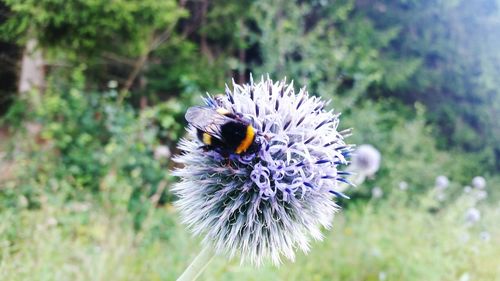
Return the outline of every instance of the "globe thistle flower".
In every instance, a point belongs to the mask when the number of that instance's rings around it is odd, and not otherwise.
[[[51,227],[58,225],[58,221],[57,219],[53,217],[49,217],[46,221],[46,226]]]
[[[382,197],[383,195],[383,190],[379,187],[377,187],[379,186],[375,187],[371,190],[372,198],[377,199]]]
[[[375,174],[379,170],[381,158],[381,154],[376,148],[371,145],[367,144],[363,144],[358,147],[353,154],[352,165],[353,169],[357,172],[366,176],[371,176]]]
[[[118,82],[115,80],[109,80],[107,84],[108,88],[112,89],[116,89],[118,86]]]
[[[481,214],[479,210],[475,208],[470,208],[466,211],[465,215],[465,219],[467,223],[467,224],[472,225],[479,221],[481,217]]]
[[[461,243],[465,244],[469,242],[471,237],[470,238],[470,234],[467,232],[461,232],[458,236],[458,241]]]
[[[241,85],[234,83],[232,92],[226,85],[225,96],[207,97],[205,101],[208,107],[220,107],[249,121],[257,133],[255,139],[261,145],[255,153],[232,154],[226,157],[213,150],[201,149],[202,144],[196,137],[196,131],[191,125],[188,129],[188,137],[180,141],[179,148],[184,153],[173,160],[184,166],[173,173],[181,179],[172,189],[178,197],[176,204],[183,221],[195,235],[202,235],[204,244],[215,248],[216,252],[232,257],[236,255],[257,265],[270,258],[274,264],[279,264],[283,256],[294,261],[296,249],[308,252],[311,240],[322,240],[321,228],[331,228],[334,213],[339,209],[333,198],[346,196],[337,190],[338,184],[348,182],[344,177],[349,173],[339,170],[340,166],[346,165],[352,148],[343,141],[350,131],[337,131],[340,115],[324,108],[329,103],[308,94],[305,88],[296,93],[292,83],[287,84],[285,80],[278,82],[262,78],[260,82]]]
[[[471,186],[465,186],[463,192],[467,194],[471,192],[472,190]]]
[[[467,272],[464,273],[460,276],[459,281],[470,281],[471,277],[470,279],[470,274]]]
[[[487,198],[488,196],[488,195],[487,191],[483,190],[475,190],[475,192],[473,194],[475,200],[477,201],[481,201]]]
[[[472,179],[472,186],[475,188],[480,189],[484,189],[486,186],[486,181],[483,177],[479,176],[477,176]]]
[[[436,200],[440,202],[444,202],[445,201],[447,197],[445,193],[443,192],[438,192],[435,197],[436,197]]]
[[[482,231],[480,234],[480,239],[485,242],[487,242],[491,240],[491,234],[487,231]]]
[[[383,271],[382,271],[380,272],[379,272],[378,276],[378,280],[383,281],[385,281],[387,278],[387,273]]]
[[[408,189],[408,183],[405,181],[401,181],[399,184],[399,189],[404,191]]]
[[[449,185],[449,180],[446,176],[442,175],[441,175],[437,177],[436,176],[435,185],[437,189],[446,189]]]
[[[168,146],[163,145],[160,145],[156,146],[153,153],[154,155],[154,159],[160,161],[164,159],[168,159],[171,155],[171,152]]]
[[[377,257],[377,258],[382,257],[383,253],[380,249],[381,248],[375,247],[373,248],[372,248],[370,252],[372,256]]]

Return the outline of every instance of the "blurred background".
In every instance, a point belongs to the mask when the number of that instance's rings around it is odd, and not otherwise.
[[[204,93],[221,94],[225,84],[248,82],[251,72],[256,80],[267,73],[272,78],[294,80],[295,89],[306,85],[310,93],[333,101],[329,107],[342,112],[340,129],[354,128],[348,142],[363,146],[355,169],[357,186],[346,189],[352,200],[340,200],[343,210],[337,217],[332,231],[325,231],[325,241],[312,244],[312,252],[278,268],[267,265],[258,269],[217,256],[200,279],[206,280],[500,280],[500,174],[500,48],[500,1],[496,0],[320,0],[314,1],[128,0],[0,0],[0,280],[175,280],[201,248],[180,222],[169,188],[176,179],[170,176],[177,142],[185,132],[184,111],[191,105],[200,103]]]

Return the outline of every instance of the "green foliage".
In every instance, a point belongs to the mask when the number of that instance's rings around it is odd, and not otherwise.
[[[397,84],[407,76],[400,73],[400,78],[391,76],[387,78],[388,65],[397,64],[393,60],[381,56],[380,50],[386,47],[398,34],[398,28],[376,29],[371,22],[355,14],[355,1],[320,1],[310,3],[306,2],[280,1],[276,3],[270,3],[266,1],[256,1],[252,13],[259,30],[252,36],[259,46],[263,63],[255,67],[257,73],[264,73],[269,72],[272,76],[281,77],[286,76],[293,79],[301,85],[308,85],[309,90],[316,94],[331,98],[339,94],[348,95],[347,99],[339,100],[344,104],[337,103],[336,107],[345,108],[351,107],[359,98],[363,97],[367,89],[376,83]],[[415,61],[409,61],[408,73],[415,68]]]
[[[154,101],[175,99],[186,107],[191,103],[193,98],[206,91],[214,90],[222,87],[225,75],[224,68],[224,61],[220,60],[211,62],[205,58],[200,58],[198,46],[192,42],[184,40],[172,40],[167,44],[158,48],[150,55],[156,59],[148,68],[145,74],[148,80],[144,90],[150,99]]]
[[[155,158],[154,151],[160,144],[176,154],[176,143],[184,134],[186,108],[200,101],[200,95],[221,93],[231,77],[243,83],[251,71],[256,79],[268,72],[273,78],[295,80],[295,87],[307,85],[310,93],[334,100],[330,106],[343,113],[339,129],[354,128],[350,143],[371,144],[382,152],[381,168],[375,176],[349,191],[353,199],[340,202],[347,208],[323,244],[314,244],[312,253],[280,268],[265,267],[257,270],[234,261],[226,265],[225,258],[217,258],[203,277],[208,280],[379,280],[384,272],[389,280],[457,280],[467,272],[475,280],[498,280],[498,208],[490,205],[500,199],[498,169],[499,149],[498,105],[499,26],[500,10],[495,1],[407,1],[368,1],[352,0],[330,1],[178,1],[7,0],[0,3],[0,38],[10,46],[25,44],[28,39],[37,39],[46,61],[47,84],[42,93],[32,92],[16,98],[0,121],[0,135],[5,127],[9,138],[0,141],[0,280],[139,280],[174,280],[199,249],[179,223],[171,202],[169,170],[176,168],[169,158]],[[463,213],[471,204],[462,191],[474,176],[485,176],[488,187],[488,202],[479,206],[484,218],[474,227],[463,226]],[[445,202],[436,202],[432,188],[437,175],[446,175],[451,181]],[[380,186],[385,194],[381,200],[370,199],[372,186]],[[488,231],[492,238],[489,243],[478,239],[481,231]],[[6,53],[20,55],[20,48],[0,54],[3,71]],[[397,188],[402,180],[410,185],[406,193]],[[14,84],[0,89],[2,93],[14,91]],[[470,236],[470,243],[460,243],[462,235]],[[17,57],[11,65],[20,64]]]
[[[374,179],[368,181],[366,185],[379,186],[387,192],[396,189],[399,182],[405,181],[414,187],[412,192],[420,193],[433,184],[436,177],[442,174],[464,185],[470,184],[471,179],[478,175],[485,175],[482,166],[477,164],[483,156],[470,153],[456,152],[452,154],[439,150],[432,134],[432,127],[425,123],[425,110],[421,104],[416,104],[415,112],[410,111],[398,102],[377,102],[365,101],[358,106],[345,117],[342,126],[354,128],[353,136],[349,140],[360,145],[365,143],[374,145],[382,153],[382,161],[380,170]],[[369,197],[370,190],[360,187],[359,192]]]
[[[313,244],[309,255],[299,254],[295,263],[287,262],[279,268],[268,265],[258,268],[241,264],[237,258],[228,262],[225,256],[216,256],[200,278],[207,280],[381,280],[385,275],[385,280],[458,280],[465,274],[476,280],[497,280],[500,275],[497,263],[500,243],[499,208],[482,203],[476,206],[481,212],[481,220],[473,225],[467,225],[464,216],[467,208],[471,207],[470,195],[464,194],[431,212],[428,207],[438,205],[430,192],[417,199],[410,197],[402,190],[383,200],[374,200],[353,207],[336,217],[333,230],[325,233],[324,241]],[[152,210],[141,231],[134,233],[131,229],[132,221],[117,203],[114,211],[91,204],[87,210],[46,206],[36,211],[0,212],[0,240],[2,244],[0,255],[0,279],[8,280],[175,280],[194,257],[200,249],[177,219],[178,215],[171,207]],[[490,235],[489,240],[481,238],[484,231]]]
[[[381,51],[384,57],[396,57],[399,61],[416,60],[421,62],[397,85],[381,85],[373,90],[379,95],[396,97],[409,104],[419,101],[428,107],[427,118],[437,126],[439,133],[438,142],[441,148],[452,145],[466,150],[490,155],[483,158],[482,162],[487,162],[489,170],[499,170],[498,156],[500,152],[500,127],[497,121],[500,110],[500,96],[498,90],[497,78],[500,74],[500,57],[497,50],[500,43],[499,33],[494,31],[499,29],[500,7],[497,1],[484,0],[478,1],[447,1],[427,0],[425,1],[379,1],[375,4],[359,0],[357,10],[365,15],[380,28],[398,27],[400,31],[397,38]],[[405,65],[397,65],[395,73],[407,73],[408,69]]]
[[[11,10],[11,15],[1,27],[0,34],[4,40],[23,40],[35,36],[42,45],[76,53],[94,54],[109,51],[125,50],[129,53],[138,55],[143,53],[150,38],[158,30],[169,29],[181,18],[187,15],[186,11],[178,7],[177,2],[172,0],[164,1],[115,1],[114,2],[87,0],[72,1],[50,0],[37,1],[31,0],[17,1],[13,0],[4,1]]]
[[[40,206],[46,193],[55,193],[62,198],[82,200],[92,193],[110,202],[124,201],[129,203],[129,211],[135,214],[135,226],[138,230],[144,218],[144,213],[157,204],[164,204],[172,199],[165,187],[168,183],[167,161],[153,159],[153,152],[158,143],[158,133],[161,126],[154,122],[157,115],[149,113],[141,117],[128,105],[123,103],[122,99],[114,89],[104,93],[85,93],[77,86],[82,81],[75,80],[71,88],[64,90],[49,87],[42,97],[34,92],[27,102],[33,111],[25,118],[38,125],[41,131],[32,135],[28,132],[20,132],[12,146],[17,147],[17,151],[10,156],[18,163],[23,163],[12,182],[2,183],[6,187],[0,193],[0,200],[4,207],[16,205],[20,195],[27,199],[30,207]],[[171,131],[171,143],[177,140],[181,125],[162,122]],[[148,201],[155,194],[158,198],[154,204]],[[26,142],[22,139],[33,137],[35,141]],[[123,188],[124,193],[116,193]]]
[[[179,101],[186,107],[201,92],[221,89],[229,76],[236,76],[238,80],[246,80],[250,71],[256,76],[267,73],[276,78],[286,76],[302,85],[308,85],[311,92],[328,98],[344,96],[334,104],[344,112],[366,98],[377,99],[396,98],[411,107],[416,100],[427,107],[426,120],[436,125],[434,135],[440,148],[461,149],[479,154],[489,172],[498,170],[499,140],[500,130],[495,118],[499,112],[496,78],[500,61],[496,49],[500,39],[494,31],[498,29],[499,7],[494,1],[377,1],[373,3],[353,0],[331,1],[245,1],[236,3],[220,1],[210,2],[140,1],[114,1],[111,5],[105,1],[48,1],[6,1],[6,22],[0,26],[0,35],[4,40],[25,42],[29,38],[37,38],[50,62],[60,65],[48,70],[62,79],[67,78],[68,67],[75,68],[85,61],[88,87],[102,90],[109,80],[116,80],[120,87],[132,82],[130,101],[134,104],[143,103],[142,97],[153,103],[164,100]],[[145,56],[146,60],[142,68],[140,62]],[[130,75],[137,70],[139,76]]]

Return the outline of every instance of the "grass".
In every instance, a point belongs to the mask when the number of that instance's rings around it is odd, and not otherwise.
[[[500,280],[500,269],[497,264],[500,257],[500,207],[483,203],[479,206],[482,214],[481,221],[474,226],[466,226],[463,215],[471,201],[464,196],[454,201],[439,206],[428,196],[414,203],[401,191],[387,199],[361,204],[351,201],[348,209],[336,218],[333,231],[325,231],[326,236],[324,242],[315,242],[309,255],[300,254],[295,262],[285,262],[279,269],[269,265],[256,269],[248,265],[240,265],[237,260],[228,261],[223,257],[217,256],[202,275],[200,280],[460,280],[467,275],[473,280]],[[75,204],[53,205],[47,203],[38,210],[13,210],[0,213],[0,280],[174,280],[196,255],[200,249],[199,240],[191,236],[178,221],[176,210],[171,206],[155,209],[149,215],[142,231],[133,232],[132,221],[125,209],[114,208],[110,209],[96,203],[77,208]],[[488,231],[491,237],[489,241],[480,238],[480,232]]]

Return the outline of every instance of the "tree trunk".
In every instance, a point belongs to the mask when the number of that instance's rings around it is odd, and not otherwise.
[[[41,91],[43,90],[45,74],[44,67],[44,62],[41,50],[37,46],[37,41],[34,39],[30,39],[27,43],[23,54],[22,61],[19,83],[18,88],[18,92],[21,94],[28,92],[32,90],[37,90]]]

